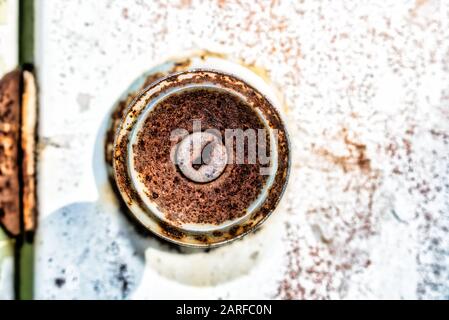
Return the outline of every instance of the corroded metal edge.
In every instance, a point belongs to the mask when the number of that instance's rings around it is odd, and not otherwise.
[[[37,217],[36,180],[36,156],[35,152],[36,148],[37,108],[37,89],[34,75],[29,71],[23,71],[23,82],[22,105],[21,111],[22,115],[21,134],[21,145],[23,154],[22,165],[23,193],[22,206],[23,214],[23,227],[25,232],[32,232],[36,230]]]

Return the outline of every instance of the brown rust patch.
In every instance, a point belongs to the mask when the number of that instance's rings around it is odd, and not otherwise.
[[[202,184],[193,182],[185,177],[178,169],[170,157],[171,152],[178,142],[170,139],[171,131],[178,129],[185,129],[191,133],[193,129],[193,120],[201,121],[202,130],[213,129],[219,130],[224,139],[226,129],[265,129],[263,124],[256,113],[241,99],[229,93],[220,90],[202,89],[192,89],[170,96],[157,105],[145,121],[136,143],[133,147],[134,151],[135,167],[147,189],[150,197],[165,214],[167,219],[171,220],[175,224],[188,223],[220,224],[228,220],[233,220],[242,216],[246,213],[246,209],[258,197],[268,177],[260,174],[261,163],[249,164],[246,154],[243,164],[232,163],[227,165],[223,174],[217,179],[209,183]],[[234,155],[236,150],[234,145]]]
[[[209,238],[205,235],[197,235],[193,238],[199,242],[207,243],[209,240]]]
[[[356,142],[349,137],[348,129],[343,128],[341,132],[341,137],[348,153],[347,155],[337,155],[330,151],[326,149],[321,149],[317,150],[317,154],[322,156],[334,164],[342,168],[343,172],[353,171],[351,170],[359,169],[365,172],[369,172],[371,169],[371,163],[370,159],[366,156],[366,145]]]
[[[163,233],[170,238],[179,239],[183,239],[181,238],[185,237],[185,233],[179,230],[179,228],[174,227],[160,220],[159,225]]]
[[[22,73],[19,71],[13,71],[3,77],[0,81],[0,224],[11,236],[17,236],[20,232],[21,196],[20,186],[19,149],[20,133]]]

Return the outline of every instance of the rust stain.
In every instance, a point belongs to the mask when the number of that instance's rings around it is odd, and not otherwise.
[[[330,161],[334,164],[342,168],[343,172],[347,172],[355,169],[359,169],[364,172],[369,172],[371,169],[371,163],[370,159],[366,156],[366,145],[361,143],[356,142],[349,137],[349,133],[347,129],[343,128],[340,135],[340,139],[342,139],[346,147],[346,149],[349,153],[349,155],[339,156],[330,151],[326,149],[320,149],[316,150],[316,153]]]
[[[411,13],[410,13],[412,17],[416,17],[418,12],[424,5],[428,3],[428,0],[416,0],[415,2],[415,6],[411,9]]]

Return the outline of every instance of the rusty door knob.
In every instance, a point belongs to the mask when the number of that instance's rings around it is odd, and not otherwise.
[[[219,245],[242,236],[259,226],[275,208],[286,185],[289,167],[289,147],[286,129],[278,111],[264,95],[247,83],[236,76],[216,71],[200,69],[171,74],[154,82],[136,97],[126,111],[116,134],[114,147],[113,166],[115,181],[122,196],[135,218],[149,230],[170,241],[183,245],[202,247]]]

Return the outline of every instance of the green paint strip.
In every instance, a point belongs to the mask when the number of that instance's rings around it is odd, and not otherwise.
[[[20,267],[19,290],[19,294],[18,298],[22,300],[33,300],[34,276],[34,243],[25,241],[22,246],[20,252]]]
[[[34,7],[34,0],[20,0],[19,5],[19,63],[21,66],[29,64],[33,64],[34,60]]]
[[[16,241],[15,260],[15,293],[16,299],[25,300],[29,300],[33,299],[34,276],[34,246],[33,244],[34,234],[27,234],[23,231],[21,237]],[[35,11],[34,4],[34,0],[20,0],[19,5],[19,64],[22,69],[32,71],[34,60],[34,25],[35,21],[34,16]],[[22,231],[23,229],[23,220],[22,222]]]

